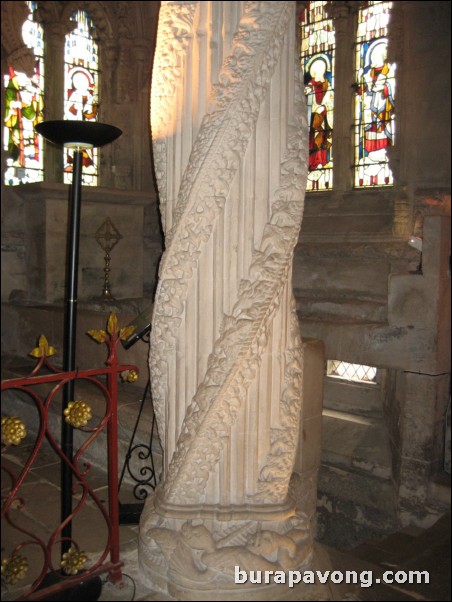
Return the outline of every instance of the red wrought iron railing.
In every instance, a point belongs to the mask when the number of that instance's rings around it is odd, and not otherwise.
[[[29,425],[18,415],[2,416],[2,560],[1,564],[2,584],[7,587],[6,598],[12,600],[41,600],[107,572],[109,581],[119,585],[122,579],[119,545],[118,468],[118,437],[117,418],[119,378],[132,383],[139,375],[134,365],[119,365],[116,353],[117,344],[131,335],[130,327],[119,329],[116,315],[111,313],[106,330],[89,331],[89,335],[98,342],[107,344],[110,352],[104,368],[63,372],[49,359],[55,352],[43,335],[31,354],[39,360],[29,376],[5,380],[1,384],[2,394],[19,396],[23,403],[14,404],[14,410],[32,406],[38,417],[37,424]],[[36,520],[28,510],[31,505],[30,495],[37,491],[34,481],[34,469],[41,454],[49,454],[49,449],[61,466],[69,467],[72,477],[72,513],[63,520],[58,519],[61,506],[51,507],[52,491],[44,501],[45,520]],[[73,380],[78,390],[94,387],[95,411],[87,400],[74,400],[59,414],[79,433],[70,458],[61,449],[61,425],[56,425],[55,410],[61,402],[63,386]],[[100,455],[107,460],[105,476],[107,481],[108,502],[104,501],[105,491],[92,481],[93,464],[86,459],[94,445],[101,447]],[[91,554],[83,550],[83,541],[77,539],[83,535],[82,523],[94,525],[92,535],[103,533],[96,542],[100,546]],[[7,461],[9,449],[17,445],[29,450],[20,466]],[[61,534],[69,522],[77,525],[69,540]],[[34,442],[27,448],[24,444],[29,437]]]

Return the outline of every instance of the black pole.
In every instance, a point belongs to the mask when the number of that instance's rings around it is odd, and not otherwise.
[[[76,337],[77,301],[78,285],[78,268],[80,225],[82,168],[82,150],[74,149],[73,174],[70,203],[69,224],[69,233],[66,281],[66,290],[63,357],[63,371],[75,371]],[[70,401],[74,401],[74,380],[70,380],[64,387],[63,392],[62,436],[61,447],[68,461],[62,460],[61,467],[61,519],[63,523],[72,515],[72,470],[68,463],[72,463],[73,455],[73,427],[65,422],[64,411]],[[72,526],[71,519],[62,529],[62,541],[61,550],[62,556],[71,546]]]
[[[66,290],[63,351],[63,371],[72,373],[75,369],[77,300],[78,270],[82,176],[82,148],[99,147],[112,142],[122,134],[121,130],[111,125],[88,121],[52,120],[41,122],[35,126],[36,131],[52,143],[74,149],[72,187],[71,189],[66,274]],[[61,530],[61,545],[62,555],[68,551],[71,546],[72,528],[72,494],[73,428],[65,422],[64,412],[70,401],[74,401],[75,388],[73,379],[63,387],[61,448],[66,460],[61,460],[61,523],[67,523]]]

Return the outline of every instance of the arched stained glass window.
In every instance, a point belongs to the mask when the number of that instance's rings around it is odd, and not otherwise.
[[[76,28],[65,38],[65,87],[64,118],[70,120],[97,121],[99,76],[98,67],[98,46],[93,36],[95,26],[87,11],[79,10],[73,13],[71,20],[77,23]],[[96,186],[98,181],[98,154],[97,149],[89,149],[83,152],[83,160],[82,179],[84,185]],[[71,183],[72,179],[73,159],[73,151],[65,148],[64,155],[64,183]]]
[[[359,10],[356,46],[355,124],[355,187],[389,186],[393,184],[393,178],[389,165],[387,149],[394,144],[395,126],[394,114],[395,106],[395,75],[396,65],[387,61],[388,33],[388,25],[393,2],[368,2]]]
[[[334,89],[335,34],[333,20],[328,17],[326,9],[329,2],[323,1],[306,2],[306,7],[301,16],[301,59],[304,75],[305,92],[307,97],[309,130],[309,162],[308,185],[307,190],[324,190],[331,189],[333,184],[333,151]]]
[[[6,185],[17,185],[25,183],[38,182],[43,180],[43,155],[42,138],[35,133],[34,126],[43,120],[44,96],[44,46],[43,29],[34,19],[34,13],[36,9],[37,2],[27,2],[30,13],[22,28],[22,35],[25,45],[33,51],[35,59],[34,73],[30,78],[24,73],[17,71],[10,65],[8,74],[4,77],[5,95],[4,141],[4,148],[6,156],[6,167],[4,181]]]

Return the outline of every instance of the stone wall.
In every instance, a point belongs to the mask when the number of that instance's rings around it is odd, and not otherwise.
[[[351,545],[375,532],[394,529],[397,524],[426,524],[445,508],[433,492],[436,475],[443,473],[446,415],[450,393],[450,146],[448,140],[450,129],[449,93],[450,75],[433,57],[450,55],[450,33],[446,24],[450,15],[450,3],[433,2],[424,7],[421,3],[394,2],[394,16],[389,38],[389,49],[397,63],[397,137],[389,159],[396,179],[394,188],[363,191],[351,189],[351,167],[340,159],[334,191],[307,194],[304,220],[295,259],[294,280],[303,335],[324,341],[326,358],[376,366],[385,379],[379,395],[369,398],[368,389],[325,379],[324,450],[319,489],[321,533],[327,541]],[[335,20],[344,36],[353,19],[354,2],[334,3],[342,7]],[[351,47],[339,48],[338,38],[338,56],[351,65]],[[413,235],[423,240],[422,253],[408,244]],[[334,118],[346,121],[350,117],[341,112]],[[445,136],[434,136],[433,131],[449,133]],[[432,112],[432,93],[437,104]]]

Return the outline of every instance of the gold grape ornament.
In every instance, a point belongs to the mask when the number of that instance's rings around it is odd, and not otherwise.
[[[26,558],[17,554],[10,557],[5,557],[1,563],[1,572],[2,580],[9,585],[13,585],[19,581],[25,578],[28,568],[28,562]]]
[[[90,407],[86,402],[80,401],[74,401],[69,403],[67,407],[64,411],[65,418],[65,422],[66,422],[75,428],[79,428],[86,425],[92,417],[92,411]]]
[[[2,440],[5,445],[19,445],[26,435],[26,429],[25,425],[22,420],[16,417],[3,417],[1,423]]]
[[[83,567],[88,559],[87,555],[83,552],[79,551],[75,548],[71,547],[68,552],[64,552],[61,563],[61,567],[67,575],[76,575]]]

